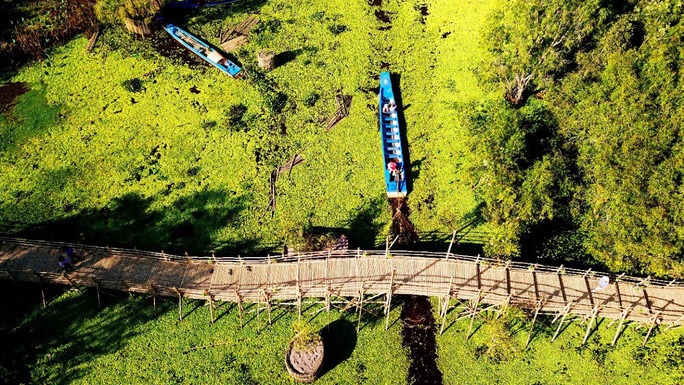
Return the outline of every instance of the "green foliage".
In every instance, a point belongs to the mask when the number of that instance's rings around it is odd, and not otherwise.
[[[614,326],[608,327],[608,319],[600,321],[585,345],[581,344],[588,325],[575,322],[566,325],[553,343],[551,339],[556,330],[558,323],[551,324],[552,316],[539,315],[535,323],[532,339],[528,347],[523,350],[531,329],[531,318],[518,309],[511,308],[510,312],[499,317],[495,314],[487,314],[483,320],[476,320],[472,330],[476,330],[468,341],[464,337],[470,327],[468,319],[457,321],[446,329],[443,334],[437,336],[438,350],[437,355],[438,365],[444,376],[443,381],[444,385],[469,384],[492,384],[496,383],[517,385],[538,384],[583,384],[607,382],[617,385],[677,384],[684,380],[684,359],[681,355],[681,343],[684,339],[684,331],[676,329],[652,335],[645,348],[641,346],[648,328],[627,327],[614,346],[610,346],[616,330]]]
[[[580,50],[586,48],[603,28],[610,14],[601,1],[567,0],[548,1],[542,0],[529,1],[525,0],[513,0],[510,5],[501,9],[494,17],[486,40],[491,53],[491,66],[485,78],[501,83],[505,90],[506,99],[514,105],[521,106],[532,91],[547,87],[559,76],[566,72],[574,60],[574,55]]]
[[[137,78],[131,78],[133,79],[128,79],[122,82],[122,86],[128,91],[134,93],[138,93],[144,90],[144,87],[142,82],[141,79]]]
[[[280,92],[276,91],[265,93],[264,98],[264,106],[270,113],[274,114],[278,114],[282,112],[285,108],[287,103],[288,97],[285,93]]]
[[[293,329],[295,334],[292,341],[294,349],[300,351],[307,351],[313,349],[321,343],[321,337],[319,333],[312,325],[305,321],[301,320],[298,320],[293,323]]]
[[[320,98],[319,94],[315,92],[309,92],[302,98],[302,102],[305,106],[309,107],[313,107]]]
[[[338,35],[346,31],[348,27],[342,24],[332,24],[328,26],[328,30],[334,35]]]
[[[54,299],[48,290],[48,307],[44,309],[26,295],[30,290],[5,286],[3,292],[34,306],[3,307],[0,318],[0,337],[7,343],[0,352],[0,373],[9,374],[0,378],[0,384],[35,383],[108,384],[118,383],[137,384],[212,383],[235,384],[284,384],[292,381],[284,366],[284,354],[292,337],[292,326],[298,318],[297,313],[276,306],[273,311],[273,324],[268,326],[264,311],[258,320],[248,316],[246,325],[242,326],[237,308],[228,303],[216,302],[217,321],[211,325],[209,306],[203,306],[206,301],[186,300],[183,322],[179,322],[177,302],[158,299],[156,316],[148,297],[134,295],[121,299],[102,295],[103,307],[98,309],[94,292],[69,292]],[[308,329],[325,330],[328,326],[334,334],[328,342],[333,346],[325,354],[338,360],[326,375],[317,380],[316,384],[357,384],[358,367],[363,365],[368,384],[402,383],[407,376],[408,361],[401,345],[400,324],[393,325],[385,332],[383,321],[369,321],[356,336],[354,325],[334,309],[328,316],[322,315],[306,321]],[[392,312],[391,317],[399,318],[399,308]],[[340,324],[352,326],[343,328],[335,328]],[[249,310],[255,305],[246,304]]]
[[[511,108],[506,102],[489,102],[478,108],[477,113],[472,116],[469,128],[473,139],[473,161],[472,173],[477,192],[485,204],[484,215],[494,226],[493,236],[486,249],[490,255],[505,256],[518,255],[520,236],[541,221],[554,219],[563,209],[560,204],[571,195],[567,165],[556,138],[557,123],[545,104],[539,101],[532,101],[520,109]]]

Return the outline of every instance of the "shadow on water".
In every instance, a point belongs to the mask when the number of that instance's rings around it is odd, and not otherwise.
[[[0,298],[0,335],[4,348],[0,350],[0,384],[35,383],[71,383],[81,378],[86,374],[81,363],[91,361],[102,355],[110,354],[118,350],[140,331],[140,326],[152,320],[152,309],[144,296],[121,299],[102,294],[103,308],[98,310],[96,297],[91,293],[83,294],[71,293],[63,296],[52,302],[44,309],[39,309],[40,299],[40,289],[38,285],[0,282],[0,288],[3,294]],[[45,287],[48,300],[65,293],[63,289]],[[169,311],[173,306],[158,306],[159,311]],[[38,317],[31,317],[31,313],[39,313]],[[92,322],[93,318],[99,318],[99,322]]]
[[[356,325],[350,321],[345,319],[338,319],[325,326],[321,331],[321,335],[325,349],[324,360],[320,375],[322,376],[350,357],[355,348],[357,341]]]
[[[427,297],[421,296],[406,296],[402,310],[401,317],[404,324],[402,331],[403,341],[403,345],[409,350],[410,363],[408,377],[408,385],[438,385],[442,384],[442,374],[438,368],[436,362],[437,356],[436,352],[435,323],[430,302]]]

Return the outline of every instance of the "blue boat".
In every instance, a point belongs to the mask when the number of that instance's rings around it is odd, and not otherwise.
[[[189,10],[198,8],[203,7],[209,7],[221,5],[234,3],[241,0],[233,0],[211,1],[203,1],[195,0],[197,1],[187,0],[181,1],[171,2],[166,5],[166,9],[177,10]]]
[[[393,91],[389,72],[381,72],[380,77],[379,106],[379,122],[383,155],[386,189],[388,198],[404,198],[407,194],[407,177],[404,163],[405,159],[401,138],[401,128],[399,122],[398,106]]]
[[[223,72],[232,77],[234,77],[240,73],[242,69],[234,63],[226,58],[224,55],[190,33],[175,25],[169,23],[164,26],[164,29],[174,38],[187,48]]]

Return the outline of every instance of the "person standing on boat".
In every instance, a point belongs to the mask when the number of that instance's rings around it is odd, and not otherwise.
[[[399,168],[398,159],[391,159],[387,166],[391,176],[394,180],[395,181],[400,180],[401,173]]]

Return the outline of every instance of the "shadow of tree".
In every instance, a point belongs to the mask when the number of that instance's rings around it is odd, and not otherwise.
[[[103,208],[85,210],[75,215],[57,220],[34,224],[14,224],[1,230],[25,237],[105,245],[121,247],[134,247],[154,251],[162,249],[167,252],[179,254],[186,252],[193,254],[220,253],[235,250],[249,251],[258,245],[258,239],[244,238],[235,242],[215,242],[214,238],[219,231],[233,226],[251,199],[250,195],[237,195],[221,190],[204,190],[188,196],[181,197],[166,208],[152,208],[155,201],[155,197],[144,197],[136,193],[130,193],[113,200]]]
[[[383,225],[378,219],[385,207],[386,203],[385,197],[381,196],[373,199],[356,211],[347,222],[346,226],[349,230],[350,237],[349,244],[349,248],[374,248],[376,239]]]
[[[10,284],[3,284],[3,296],[0,296],[0,308],[8,309],[11,314],[3,314],[2,318],[15,316],[22,319],[10,329],[0,331],[0,337],[7,348],[0,350],[0,370],[5,371],[0,378],[0,384],[33,383],[67,384],[84,376],[83,366],[78,363],[91,361],[99,356],[117,351],[131,338],[138,334],[138,327],[152,320],[152,311],[144,296],[134,296],[124,300],[109,296],[102,296],[104,308],[98,310],[94,296],[75,292],[64,294],[46,308],[33,311],[24,307],[11,306],[10,302],[14,302],[18,299],[26,303],[37,304],[32,293],[38,291],[38,287],[32,284],[30,288],[26,285],[9,288]],[[161,310],[169,311],[170,307]]]

